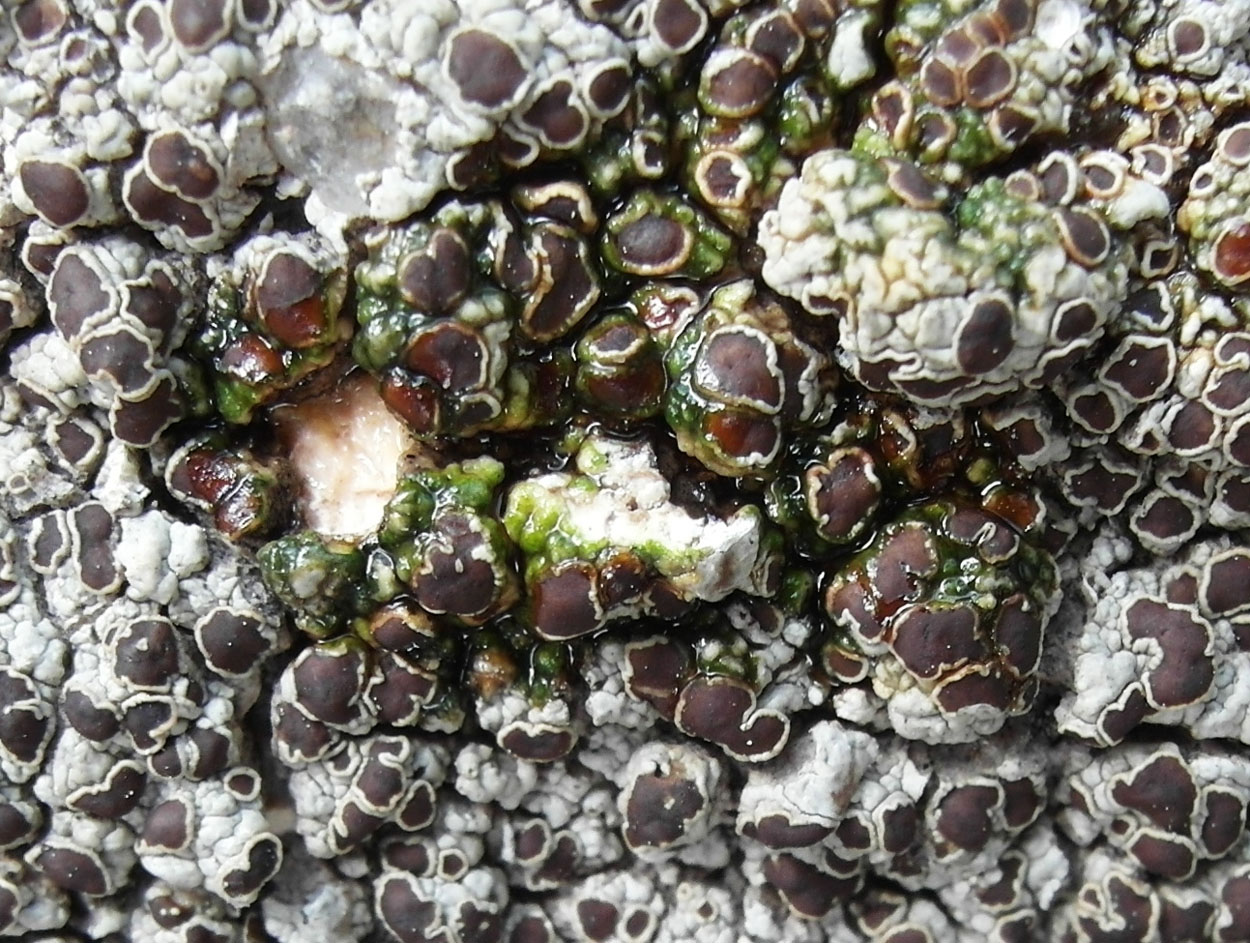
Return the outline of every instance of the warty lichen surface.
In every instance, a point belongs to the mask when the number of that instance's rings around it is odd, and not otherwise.
[[[778,943],[1250,943],[1250,3],[1227,0],[8,0],[0,24],[0,937],[43,943]]]

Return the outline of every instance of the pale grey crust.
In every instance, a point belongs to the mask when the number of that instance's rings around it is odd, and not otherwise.
[[[1250,941],[1250,121],[1250,1],[1198,0],[12,0],[0,18],[0,938],[56,943],[398,942],[887,943]],[[402,424],[399,467],[340,485],[346,509],[366,489],[389,497],[378,523],[314,510],[270,409],[330,403],[349,372],[364,414]],[[306,447],[321,472],[345,460],[324,428]]]

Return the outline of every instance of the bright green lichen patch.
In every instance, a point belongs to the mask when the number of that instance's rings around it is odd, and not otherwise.
[[[450,615],[469,624],[479,624],[509,607],[516,600],[516,580],[510,563],[511,547],[502,526],[492,513],[505,470],[501,462],[485,457],[436,468],[417,470],[403,477],[386,509],[377,541],[390,553],[396,577],[411,588],[419,604],[430,613]]]
[[[362,612],[366,604],[364,590],[366,567],[365,554],[355,544],[325,539],[311,531],[301,531],[268,543],[259,551],[258,558],[265,583],[274,594],[293,611],[297,627],[316,638],[326,638],[342,630],[350,618]]]
[[[736,589],[763,595],[774,591],[778,574],[779,535],[767,528],[757,507],[747,505],[726,518],[699,518],[671,503],[669,483],[656,471],[654,454],[644,441],[631,442],[592,436],[585,439],[576,456],[577,473],[550,473],[523,481],[509,489],[502,523],[519,550],[528,599],[527,618],[545,637],[562,638],[584,634],[611,619],[653,612],[678,612],[699,600],[716,600]]]

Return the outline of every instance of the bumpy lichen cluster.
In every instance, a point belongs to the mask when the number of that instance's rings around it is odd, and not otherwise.
[[[0,937],[64,943],[219,943],[395,940],[401,943],[1250,942],[1250,286],[1250,4],[1192,0],[13,0],[0,25]]]
[[[900,4],[884,37],[885,48],[897,75],[873,94],[870,113],[857,133],[857,143],[870,153],[893,153],[931,166],[947,182],[966,180],[972,171],[1005,158],[1034,138],[1067,131],[1082,84],[1111,63],[1113,37],[1089,26],[1095,11],[1077,4],[1057,3],[1044,4],[1021,0],[990,0],[986,2],[911,0]]]
[[[1168,200],[1160,188],[1131,174],[1127,160],[1113,153],[1051,154],[1033,167],[975,183],[951,206],[946,190],[913,164],[893,158],[870,158],[854,151],[822,151],[806,162],[800,180],[784,188],[779,203],[761,222],[760,243],[766,254],[764,278],[814,314],[837,318],[844,359],[860,381],[869,387],[935,405],[984,401],[1018,387],[1048,387],[1090,352],[1123,299],[1128,281],[1128,251],[1118,231],[1168,213]]]
[[[1056,604],[1056,576],[1049,555],[1021,541],[1010,525],[992,513],[947,500],[917,506],[879,528],[871,545],[832,574],[825,591],[825,607],[834,627],[827,658],[833,675],[847,679],[872,678],[875,694],[883,699],[893,726],[903,735],[936,742],[970,739],[997,730],[1008,716],[1028,711],[1036,691],[1034,675],[1041,652],[1044,628]]]

